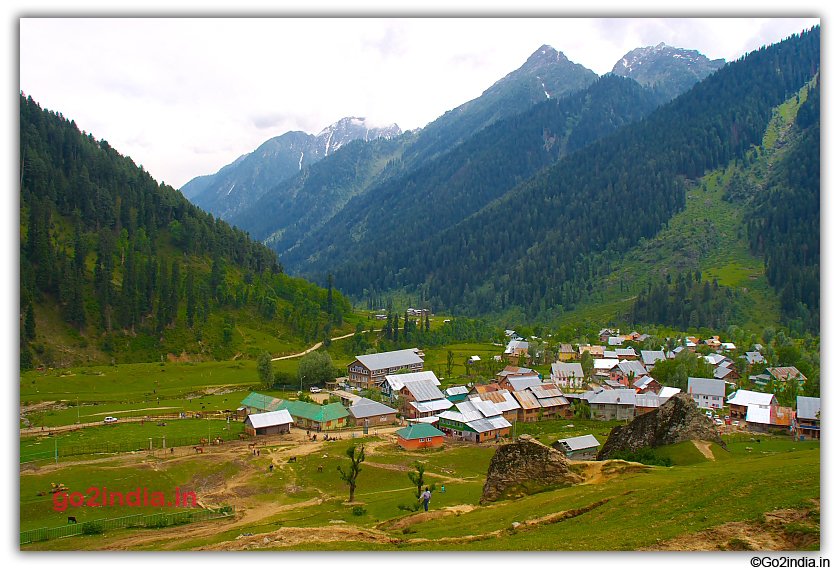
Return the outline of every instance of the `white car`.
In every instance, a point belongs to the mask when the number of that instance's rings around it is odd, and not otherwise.
[[[119,422],[117,418],[108,416],[104,418],[104,424],[111,424]]]
[[[314,386],[310,388],[311,393],[319,393],[323,390],[319,389],[321,388],[315,387]]]

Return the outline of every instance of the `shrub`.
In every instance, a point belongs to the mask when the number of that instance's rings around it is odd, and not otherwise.
[[[93,522],[85,522],[82,526],[82,535],[94,535],[103,534],[104,530],[101,523]]]
[[[354,516],[361,516],[367,513],[366,509],[360,505],[357,505],[353,507],[352,511],[351,511]]]
[[[612,455],[611,459],[615,459],[641,463],[646,465],[673,466],[673,461],[670,457],[658,455],[652,448],[646,447],[634,452],[628,451],[620,451]]]

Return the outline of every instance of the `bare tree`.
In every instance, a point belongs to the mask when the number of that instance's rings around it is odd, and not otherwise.
[[[340,474],[341,479],[350,486],[350,493],[349,502],[353,503],[356,486],[356,480],[361,470],[361,464],[365,459],[364,447],[359,445],[357,453],[357,445],[353,444],[347,449],[346,454],[351,459],[351,465],[349,470],[345,472],[340,465],[336,467]]]

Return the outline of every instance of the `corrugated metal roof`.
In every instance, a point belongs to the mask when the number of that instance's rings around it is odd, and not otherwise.
[[[478,433],[483,433],[512,426],[509,422],[500,416],[495,418],[489,419],[484,418],[466,422],[466,425]]]
[[[557,406],[564,406],[569,405],[569,401],[562,397],[558,397],[540,398],[539,401],[540,405],[545,408]]]
[[[730,405],[748,406],[754,404],[769,406],[773,404],[774,398],[774,394],[770,393],[771,394],[764,393],[741,389],[739,389],[726,401]]]
[[[577,451],[585,449],[595,448],[600,445],[597,439],[591,433],[586,435],[580,436],[558,440],[558,442],[570,451]]]
[[[288,410],[281,410],[277,411],[249,415],[246,421],[247,424],[255,428],[262,428],[266,427],[293,423],[293,419]]]
[[[820,419],[818,415],[820,411],[820,397],[811,397],[797,396],[796,405],[797,417],[803,419],[819,420]]]
[[[617,389],[613,390],[604,390],[599,392],[589,399],[589,403],[632,405],[635,406],[635,401],[636,393],[635,389]]]
[[[367,418],[372,416],[393,414],[398,411],[384,404],[365,398],[361,398],[349,407],[350,414],[357,418]]]
[[[513,395],[521,406],[521,408],[526,410],[533,409],[541,408],[539,401],[533,393],[529,390],[513,391]]]
[[[445,395],[430,381],[418,380],[406,384],[405,387],[418,402],[428,401],[433,400],[444,399]]]
[[[485,417],[490,417],[502,414],[503,412],[496,406],[494,402],[490,401],[479,400],[472,400],[472,403],[476,409],[480,411]]]
[[[421,412],[435,412],[450,409],[454,403],[444,398],[441,399],[438,399],[420,402],[410,402],[410,405]]]
[[[447,388],[444,392],[446,396],[452,396],[456,395],[467,394],[470,390],[465,386],[452,386],[454,387]]]
[[[299,417],[319,422],[324,422],[339,419],[350,415],[346,408],[338,403],[334,403],[323,406],[306,402],[292,401],[283,401],[282,408],[288,410],[293,417]]]
[[[357,356],[356,359],[370,370],[380,370],[423,363],[423,359],[418,356],[414,349],[400,350],[374,354]]]
[[[642,394],[637,394],[635,398],[636,400],[636,407],[657,408],[661,405],[662,401],[658,395],[650,393],[646,393]]]
[[[694,394],[724,397],[725,395],[725,383],[723,380],[715,379],[688,377],[688,394]]]
[[[514,377],[507,379],[514,391],[524,390],[532,386],[542,385],[542,380],[537,376],[523,376],[521,377]]]
[[[664,351],[660,350],[656,351],[648,351],[642,350],[641,353],[642,362],[646,365],[654,365],[656,361],[662,360],[666,360],[665,356]]]
[[[531,387],[529,391],[533,392],[536,397],[541,400],[545,398],[555,398],[563,396],[563,392],[557,388]]]
[[[681,392],[681,389],[672,387],[662,387],[659,393],[660,398],[665,398],[666,400],[678,393]]]
[[[573,377],[578,378],[583,378],[584,374],[583,373],[581,363],[572,363],[556,362],[551,365],[551,374],[554,376],[569,378]]]
[[[754,404],[748,405],[746,420],[749,423],[771,424],[771,410],[770,406],[766,406]]]
[[[618,364],[618,368],[626,375],[635,374],[636,377],[640,377],[646,375],[648,371],[640,361],[623,360]]]
[[[420,371],[422,372],[417,372],[402,374],[385,375],[385,379],[391,388],[392,391],[399,391],[407,382],[424,381],[429,381],[438,386],[440,385],[440,381],[436,376],[433,371]]]
[[[496,392],[481,395],[481,399],[491,401],[495,403],[497,408],[501,410],[503,413],[515,409],[520,409],[520,405],[509,391],[505,390],[501,390]]]
[[[594,369],[599,370],[609,370],[618,365],[619,360],[615,358],[606,358],[602,359],[594,359]]]

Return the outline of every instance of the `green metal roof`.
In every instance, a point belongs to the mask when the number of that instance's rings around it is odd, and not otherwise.
[[[240,402],[242,405],[269,412],[282,409],[281,403],[284,401],[274,397],[253,392]]]
[[[319,422],[325,422],[339,419],[350,415],[349,411],[339,403],[334,403],[323,406],[306,402],[288,401],[252,392],[240,404],[269,412],[284,410],[288,410],[292,416]]]
[[[283,401],[278,409],[286,409],[294,417],[299,417],[323,423],[329,421],[336,420],[350,415],[348,410],[339,403],[334,403],[323,406],[306,402],[292,401]]]
[[[445,434],[433,426],[425,423],[418,423],[401,429],[396,432],[396,434],[406,440],[438,436],[442,436]]]

